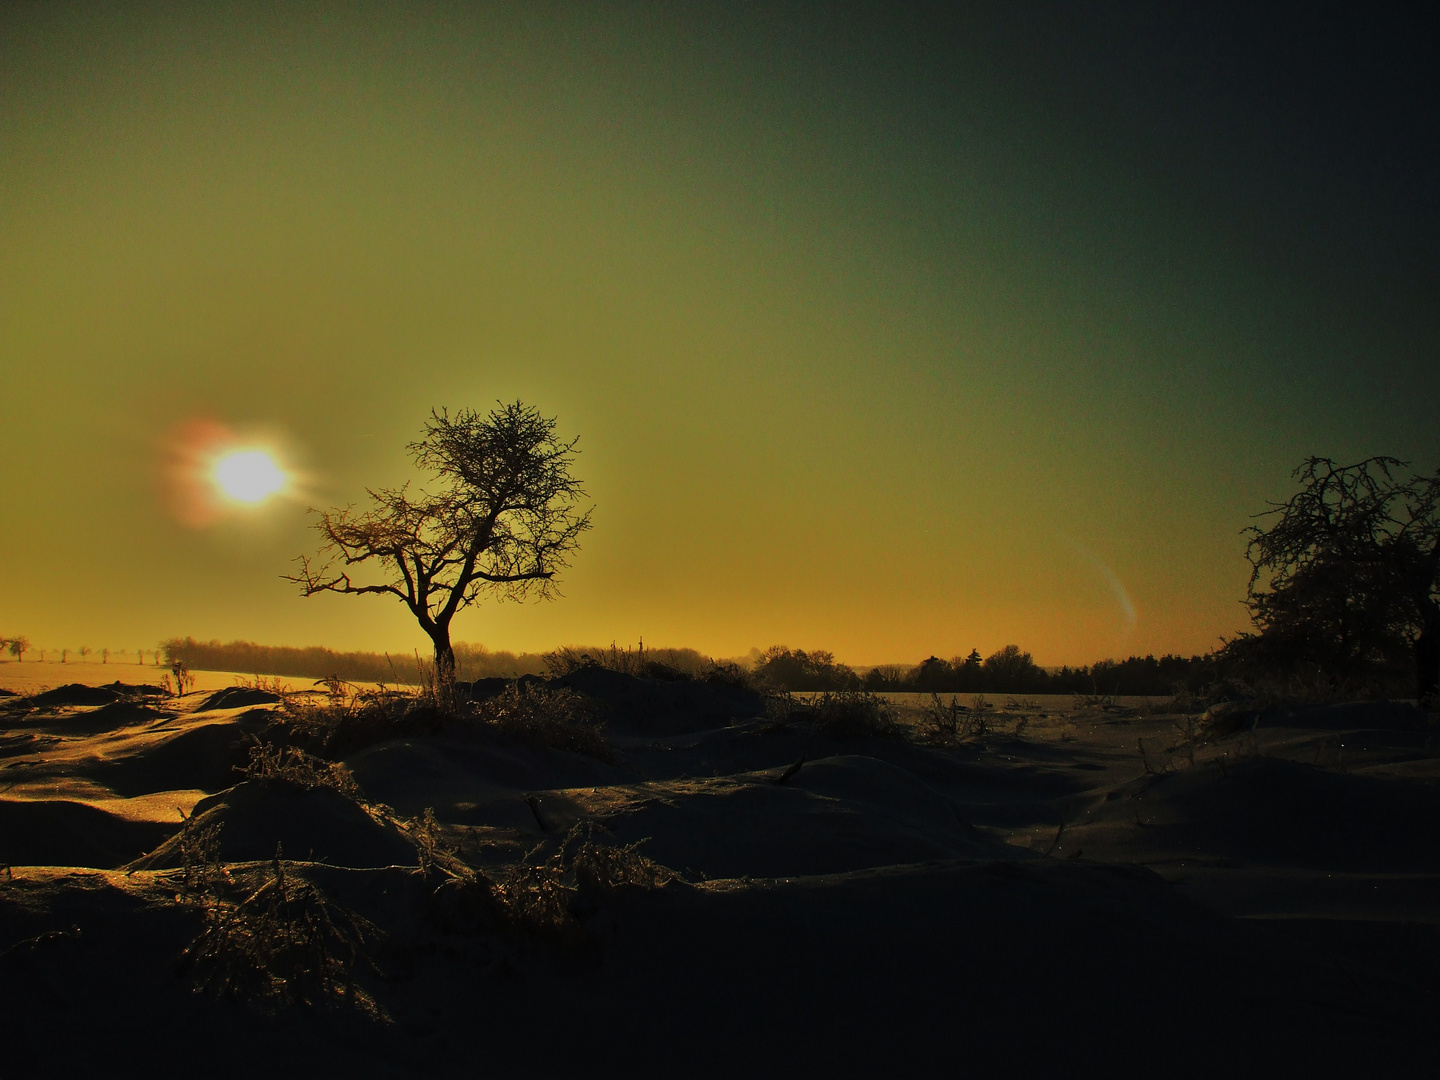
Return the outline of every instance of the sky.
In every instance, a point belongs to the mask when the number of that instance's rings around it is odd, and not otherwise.
[[[0,20],[0,630],[48,647],[147,648],[170,636],[407,652],[427,642],[400,604],[379,597],[303,596],[280,577],[317,544],[308,508],[364,503],[365,489],[417,479],[405,452],[432,410],[532,404],[578,442],[576,468],[594,505],[593,524],[551,603],[481,604],[456,620],[454,638],[512,651],[639,640],[729,656],[780,643],[867,665],[1022,646],[1044,665],[1207,649],[1246,627],[1244,526],[1294,487],[1289,473],[1306,456],[1398,455],[1428,473],[1440,465],[1440,129],[1429,37],[1400,7],[1055,3],[897,4],[297,4],[5,4]],[[282,492],[251,505],[207,502],[177,475],[199,450],[221,444],[268,450],[290,477]]]

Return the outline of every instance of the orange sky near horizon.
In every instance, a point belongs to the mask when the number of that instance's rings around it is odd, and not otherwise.
[[[0,364],[0,630],[45,646],[129,649],[175,635],[408,653],[426,642],[400,604],[376,597],[304,597],[280,576],[315,545],[305,508],[347,504],[411,476],[405,450],[430,412],[523,399],[575,437],[595,519],[553,604],[483,604],[457,619],[454,638],[517,651],[640,639],[729,657],[781,642],[865,665],[1021,645],[1047,666],[1143,653],[1202,653],[1246,626],[1243,527],[1290,488],[1289,471],[1306,455],[1398,454],[1429,470],[1440,460],[1432,414],[1440,392],[1428,255],[1435,222],[1406,201],[1418,165],[1365,147],[1375,179],[1324,140],[1352,138],[1325,83],[1299,121],[1243,82],[1208,85],[1177,35],[1150,62],[1088,34],[1039,30],[996,5],[944,26],[877,8],[476,5],[139,5],[123,8],[18,4],[0,17]],[[213,448],[270,451],[290,480],[251,506],[205,494]],[[1324,80],[1317,64],[1273,76]]]

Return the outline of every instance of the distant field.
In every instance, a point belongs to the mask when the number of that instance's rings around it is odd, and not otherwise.
[[[0,662],[0,688],[26,694],[72,683],[102,685],[118,681],[129,684],[149,683],[160,684],[169,672],[168,668],[151,664],[75,662],[63,663],[48,661]],[[1074,710],[1076,698],[1073,694],[1046,694],[1016,695],[991,693],[983,696],[995,711],[1062,712]],[[190,673],[195,677],[195,689],[205,691],[221,689],[256,677],[232,672],[196,670]],[[917,709],[930,702],[931,694],[910,692],[884,692],[877,695],[904,709]],[[311,678],[287,676],[262,676],[267,680],[276,679],[290,690],[312,689],[316,684]],[[1168,699],[1152,696],[1119,696],[1114,701],[1123,706],[1137,707]],[[942,702],[949,703],[952,697],[964,705],[971,705],[976,695],[963,693],[940,695]],[[811,699],[821,695],[814,692],[795,693],[796,698]],[[369,683],[355,683],[361,686],[374,686]]]
[[[1077,699],[1074,694],[1021,694],[985,693],[984,698],[995,711],[1056,712],[1073,710]],[[900,707],[916,708],[929,704],[932,694],[912,692],[880,692],[878,696]],[[1169,701],[1167,696],[1124,695],[1113,698],[1115,703],[1123,706],[1138,707],[1154,702]],[[966,706],[971,706],[977,694],[972,693],[942,693],[938,695],[943,703],[948,704],[953,699]],[[821,696],[819,692],[801,692],[793,696],[804,699],[811,699]]]
[[[26,694],[69,684],[102,685],[118,681],[128,684],[161,684],[169,672],[169,668],[136,664],[80,662],[10,662],[0,663],[0,688]],[[254,677],[227,672],[194,671],[195,690],[215,690],[234,685],[241,679],[249,680]],[[281,677],[279,682],[292,689],[308,689],[314,685],[311,679]]]

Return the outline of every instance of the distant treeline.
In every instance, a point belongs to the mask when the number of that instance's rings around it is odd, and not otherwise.
[[[933,656],[916,666],[880,665],[861,672],[834,660],[833,654],[822,650],[807,652],[776,645],[760,655],[752,672],[756,678],[779,689],[798,691],[852,690],[953,693],[1094,693],[1124,695],[1169,695],[1182,688],[1197,692],[1217,678],[1216,660],[1211,656],[1131,657],[1123,661],[1105,660],[1092,665],[1048,671],[1034,663],[1032,656],[1014,645],[1008,645],[983,659],[977,650],[948,660]]]
[[[1219,675],[1216,656],[1145,656],[1046,671],[1016,645],[1009,645],[984,658],[977,651],[947,660],[932,656],[916,666],[884,665],[859,670],[836,661],[831,652],[774,646],[751,658],[746,676],[757,685],[778,691],[823,691],[854,690],[953,693],[1093,693],[1127,695],[1168,695],[1181,688],[1199,692]],[[190,637],[169,639],[160,646],[167,663],[181,662],[191,669],[306,678],[416,685],[423,683],[429,656],[336,651],[322,647],[265,646],[251,642],[200,642]],[[693,649],[564,646],[546,654],[493,651],[481,645],[458,643],[455,647],[458,677],[463,680],[531,674],[561,674],[590,662],[636,675],[664,678],[701,678],[726,667],[739,673],[734,662],[718,662]]]
[[[323,680],[333,677],[352,682],[372,682],[399,685],[422,685],[433,658],[426,652],[407,655],[364,652],[338,652],[322,647],[268,646],[246,641],[200,642],[190,637],[171,639],[160,644],[166,663],[183,662],[189,669],[286,676]],[[457,677],[464,681],[493,677],[511,678],[526,674],[562,674],[591,662],[630,674],[664,678],[700,677],[715,667],[715,662],[692,648],[620,648],[616,646],[564,646],[545,654],[488,650],[483,644],[455,643]]]
[[[424,682],[422,667],[431,659],[425,654],[397,655],[366,652],[338,652],[322,647],[267,646],[245,641],[200,642],[188,637],[171,639],[161,644],[167,663],[183,662],[190,669],[305,678],[320,680],[335,677],[347,681],[418,685]],[[523,674],[543,674],[546,669],[546,658],[540,654],[491,651],[480,645],[458,643],[454,645],[458,677],[465,680],[490,677],[513,677]]]

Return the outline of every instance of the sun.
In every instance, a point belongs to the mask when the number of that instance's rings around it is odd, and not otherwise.
[[[257,504],[284,489],[288,480],[286,473],[269,453],[263,450],[250,449],[227,452],[215,462],[212,475],[215,484],[222,494],[231,500],[245,504]]]

